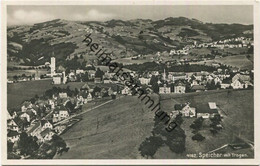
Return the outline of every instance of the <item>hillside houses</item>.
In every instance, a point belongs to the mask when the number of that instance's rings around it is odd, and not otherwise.
[[[212,117],[217,114],[219,114],[218,109],[216,105],[216,103],[212,102],[207,103],[209,104],[205,104],[205,103],[197,105],[196,110],[197,117],[208,118]]]
[[[188,102],[189,103],[180,104],[176,104],[174,105],[174,109],[171,113],[172,116],[176,116],[176,115],[180,114],[184,117],[197,117],[197,118],[201,117],[205,119],[207,119],[214,116],[215,115],[219,114],[218,107],[217,107],[215,102],[202,103],[194,105]]]
[[[246,74],[242,74],[238,73],[232,78],[232,82],[231,85],[233,89],[238,89],[249,88],[247,87],[252,86],[254,85],[250,82],[251,80],[250,76]]]
[[[61,106],[57,106],[54,110],[53,116],[53,120],[52,118],[53,122],[57,122],[62,120],[70,116],[70,114],[68,110],[63,105],[59,105]]]
[[[175,104],[174,107],[174,111],[171,113],[176,114],[176,110],[178,113],[178,114],[182,114],[182,116],[187,117],[195,117],[196,115],[196,110],[195,108],[190,106],[190,103],[187,103],[183,104]]]

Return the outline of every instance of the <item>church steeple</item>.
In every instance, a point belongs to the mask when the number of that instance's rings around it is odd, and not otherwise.
[[[163,78],[164,82],[166,79],[166,75],[165,70],[164,68]]]

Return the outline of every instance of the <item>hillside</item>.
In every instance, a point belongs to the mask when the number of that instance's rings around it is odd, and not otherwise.
[[[131,159],[142,158],[138,149],[141,143],[148,137],[152,135],[151,132],[154,126],[154,112],[149,111],[145,106],[137,97],[129,96],[125,96],[98,109],[88,112],[82,116],[83,120],[78,123],[71,128],[62,136],[70,148],[68,152],[62,154],[61,156],[58,155],[54,158],[65,159]],[[189,126],[195,118],[184,118],[184,123],[180,126],[185,132],[186,137],[185,144],[186,150],[181,154],[173,153],[168,146],[163,145],[155,153],[154,158],[159,159],[166,159],[187,158],[186,154],[191,154],[199,152],[207,152],[229,143],[233,142],[236,135],[240,135],[242,137],[253,141],[254,136],[252,131],[254,123],[253,120],[253,90],[232,90],[229,93],[226,89],[221,91],[214,91],[191,93],[179,95],[180,94],[169,94],[161,96],[161,106],[162,110],[169,112],[173,110],[174,104],[188,102],[195,104],[210,102],[216,102],[219,107],[227,113],[223,120],[224,129],[214,137],[206,126],[201,132],[207,138],[202,142],[198,142],[192,141],[192,131]],[[244,149],[243,153],[248,153],[248,157],[253,157],[253,152],[249,149]],[[241,153],[237,151],[233,153]]]
[[[153,54],[159,51],[168,51],[174,48],[182,48],[184,45],[193,43],[194,41],[203,42],[208,42],[214,40],[222,39],[239,36],[252,36],[253,25],[229,24],[219,24],[203,23],[197,20],[182,17],[174,18],[170,17],[163,20],[158,20],[156,21],[140,19],[124,21],[120,20],[112,20],[104,22],[84,22],[70,21],[58,19],[46,22],[35,24],[31,26],[20,26],[8,27],[7,31],[8,49],[8,58],[9,62],[18,62],[27,65],[36,65],[43,64],[47,61],[49,61],[50,56],[56,56],[58,65],[63,63],[65,59],[69,59],[76,55],[80,56],[81,54],[87,62],[92,62],[95,58],[93,54],[86,47],[82,42],[83,39],[86,34],[91,33],[91,38],[105,48],[107,48],[107,52],[113,53],[116,59],[142,54]]]

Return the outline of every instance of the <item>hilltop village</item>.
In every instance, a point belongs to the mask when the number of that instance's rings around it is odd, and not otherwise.
[[[76,115],[82,112],[82,107],[89,104],[91,105],[97,101],[104,99],[104,101],[118,98],[119,96],[132,95],[133,92],[121,81],[114,77],[115,73],[110,73],[108,68],[104,70],[104,66],[99,66],[89,65],[84,69],[71,70],[66,75],[65,71],[61,72],[57,72],[55,61],[55,57],[51,57],[50,63],[46,63],[47,67],[50,68],[50,73],[45,75],[42,79],[51,79],[53,85],[67,84],[69,82],[86,82],[83,86],[72,90],[69,87],[65,88],[60,88],[54,87],[43,94],[43,96],[36,96],[30,100],[23,102],[20,108],[16,109],[8,110],[8,135],[8,144],[12,145],[11,151],[15,151],[20,154],[18,150],[21,148],[17,142],[21,139],[22,133],[26,133],[27,137],[31,137],[40,148],[44,144],[51,144],[46,142],[53,140],[53,136],[62,134],[67,129],[80,120]],[[129,70],[128,72],[133,76],[146,92],[147,94],[151,94],[155,93],[160,95],[167,94],[181,94],[193,92],[201,92],[210,90],[225,89],[253,89],[253,71],[241,70],[221,66],[221,64],[217,64],[214,71],[188,72],[170,72],[163,68],[163,72],[157,71],[153,71],[137,72]],[[209,118],[219,113],[215,102],[210,103],[206,106],[194,108],[190,102],[185,104],[175,105],[172,112],[170,113],[170,117],[175,117],[180,113],[185,117],[196,117]]]

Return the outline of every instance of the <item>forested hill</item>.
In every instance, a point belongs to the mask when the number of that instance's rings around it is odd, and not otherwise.
[[[122,57],[127,57],[142,54],[152,54],[161,51],[169,51],[174,48],[181,48],[188,44],[192,44],[195,40],[199,43],[213,41],[240,36],[253,37],[253,25],[229,24],[220,24],[204,23],[200,21],[183,17],[174,18],[170,17],[163,20],[159,20],[155,21],[151,20],[139,19],[125,21],[119,20],[112,20],[104,22],[84,22],[70,21],[58,19],[46,22],[35,24],[31,26],[16,26],[8,27],[7,31],[8,49],[8,60],[17,62],[26,65],[36,65],[43,64],[50,59],[51,56],[56,56],[58,64],[63,64],[64,61],[75,55],[86,57],[90,57],[91,55],[82,40],[86,34],[91,33],[91,37],[110,52],[117,58]]]

